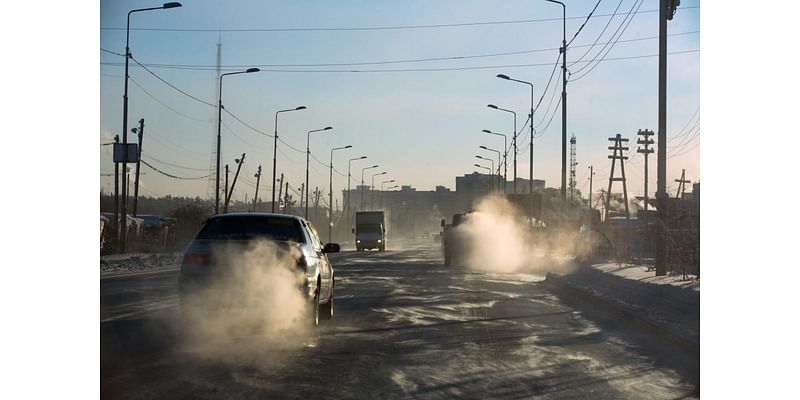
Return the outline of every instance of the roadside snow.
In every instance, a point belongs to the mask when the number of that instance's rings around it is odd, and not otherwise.
[[[113,275],[141,272],[150,272],[158,270],[174,269],[179,267],[181,259],[181,253],[158,253],[154,254],[144,253],[122,254],[101,256],[100,261],[100,269],[101,277]]]
[[[590,266],[602,272],[611,274],[619,277],[644,283],[661,285],[665,284],[698,291],[700,290],[700,281],[695,275],[688,275],[688,279],[684,280],[682,275],[677,275],[655,276],[654,264],[645,262],[644,263],[624,264],[621,269],[617,263],[601,263]]]

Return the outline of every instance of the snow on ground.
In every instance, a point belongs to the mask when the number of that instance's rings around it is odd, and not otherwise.
[[[181,261],[182,253],[157,253],[153,254],[145,253],[119,254],[100,256],[100,272],[102,276],[142,272],[149,272],[158,270],[178,268]]]
[[[699,279],[692,277],[688,280],[683,280],[681,275],[673,276],[656,277],[651,264],[623,264],[621,269],[617,263],[602,262],[584,266],[573,273],[565,275],[549,274],[548,279],[558,284],[565,285],[584,294],[595,298],[619,310],[657,327],[672,336],[699,346],[700,330],[700,300]]]

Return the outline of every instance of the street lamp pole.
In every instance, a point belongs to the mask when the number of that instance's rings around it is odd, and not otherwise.
[[[381,202],[382,208],[384,205],[384,193],[383,195],[384,188],[384,184],[387,183],[392,183],[396,181],[393,179],[391,180],[389,180],[381,182]]]
[[[341,147],[332,148],[330,153],[330,166],[329,189],[329,220],[328,227],[329,235],[328,243],[332,242],[332,230],[333,200],[333,191],[332,184],[333,164],[332,162],[333,158],[333,151],[338,150],[352,148],[351,144]]]
[[[308,131],[307,136],[307,143],[306,172],[305,189],[306,187],[305,194],[305,218],[308,219],[308,212],[309,194],[308,196],[309,190],[309,158],[311,153],[310,150],[310,134],[314,132],[318,132],[323,131],[330,130],[333,128],[330,126],[324,128]]]
[[[504,194],[506,193],[507,175],[507,154],[508,150],[507,143],[507,136],[504,134],[496,133],[489,130],[484,129],[483,132],[489,134],[493,135],[502,136],[504,139],[503,163],[504,169],[503,179],[504,181],[503,186],[503,190]],[[498,167],[498,175],[499,173],[499,165]]]
[[[476,164],[472,164],[476,167],[484,169],[489,170],[489,176],[493,176],[493,171],[488,167],[483,166],[479,164],[475,163]],[[490,192],[491,194],[492,190],[493,185],[491,185],[491,180],[490,183]]]
[[[486,160],[490,162],[491,167],[492,175],[494,174],[494,161],[491,159],[483,157],[479,155],[474,156],[479,159]],[[491,186],[492,188],[492,193],[494,190],[494,182]]]
[[[529,193],[533,193],[534,167],[533,143],[534,135],[533,112],[534,114],[534,85],[530,82],[520,80],[511,78],[509,76],[502,74],[498,74],[497,77],[503,79],[525,84],[530,86],[531,90],[530,122],[530,153],[529,172],[530,176],[529,187]]]
[[[257,72],[261,71],[257,68],[250,68],[244,71],[240,71],[221,74],[219,80],[218,118],[218,129],[217,136],[216,157],[215,202],[215,214],[219,214],[219,204],[220,200],[219,197],[220,189],[221,143],[221,112],[223,108],[222,99],[223,76]]]
[[[357,160],[365,159],[368,157],[364,155],[364,156],[359,157],[350,159],[348,162],[348,170],[347,179],[348,183],[347,196],[347,200],[346,198],[347,203],[346,210],[349,217],[349,213],[351,205],[350,197],[351,185],[351,165],[352,161]]]
[[[497,106],[490,103],[487,107],[502,111],[508,112],[513,114],[514,123],[513,124],[512,146],[513,148],[513,193],[516,194],[517,192],[516,186],[517,174],[517,135],[518,137],[517,128],[517,121],[516,112],[506,109]]]
[[[371,194],[371,209],[374,209],[374,180],[375,176],[388,174],[386,173],[388,172],[385,171],[372,175],[372,179],[370,188]]]
[[[181,7],[181,3],[175,2],[168,2],[159,7],[154,7],[130,10],[127,14],[126,35],[125,60],[124,85],[123,104],[123,121],[122,132],[123,136],[122,140],[124,152],[122,164],[122,172],[127,171],[127,161],[128,103],[128,89],[129,67],[129,61],[131,54],[129,45],[130,19],[132,13],[139,12],[162,9],[167,9]],[[127,176],[123,173],[122,182],[121,221],[115,221],[115,226],[119,227],[118,235],[120,252],[126,253],[127,231],[127,200],[128,192],[126,186]]]
[[[299,111],[307,108],[304,106],[298,106],[298,107],[291,109],[280,110],[276,112],[275,117],[274,139],[273,158],[272,190],[272,213],[276,212],[275,211],[275,193],[276,171],[277,164],[276,161],[277,146],[278,138],[278,133],[277,129],[278,125],[278,114],[284,112]]]
[[[361,180],[360,199],[360,210],[363,210],[364,206],[364,200],[363,196],[364,186],[364,171],[368,169],[378,168],[378,165],[372,165],[374,166],[362,168]]]
[[[567,79],[566,61],[567,55],[566,28],[566,8],[563,2],[555,0],[545,0],[549,2],[562,5],[563,26],[562,35],[562,47],[559,49],[562,54],[562,97],[561,101],[562,105],[562,162],[561,185],[561,212],[563,218],[564,209],[566,202],[566,164],[567,122],[567,95],[566,91]]]

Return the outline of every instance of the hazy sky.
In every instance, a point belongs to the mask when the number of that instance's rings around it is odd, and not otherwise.
[[[495,158],[496,154],[478,149],[480,145],[502,149],[502,138],[481,133],[482,128],[510,135],[514,124],[511,114],[486,108],[489,103],[517,111],[517,129],[523,128],[530,105],[530,87],[494,77],[500,73],[534,83],[536,100],[542,95],[556,60],[562,36],[561,7],[545,1],[493,1],[323,2],[183,1],[183,8],[136,13],[132,15],[131,50],[134,57],[161,78],[204,102],[216,104],[216,44],[222,40],[222,68],[227,72],[254,66],[270,72],[224,77],[223,103],[226,109],[257,130],[272,134],[276,110],[305,105],[309,109],[279,115],[279,138],[302,152],[278,143],[278,174],[285,173],[292,187],[299,188],[305,177],[306,132],[331,125],[334,130],[311,134],[311,152],[327,165],[332,147],[350,145],[354,148],[334,153],[334,167],[346,175],[348,159],[367,154],[369,160],[353,161],[353,176],[360,180],[361,168],[378,163],[381,168],[367,171],[367,185],[372,173],[388,171],[374,181],[392,180],[427,191],[439,184],[455,189],[455,177],[475,171],[475,154]],[[595,166],[594,190],[607,187],[610,167],[608,138],[618,133],[630,139],[634,150],[637,129],[657,129],[657,56],[658,46],[658,0],[603,0],[568,50],[568,133],[577,136],[577,187],[588,191],[588,165]],[[168,174],[183,177],[200,177],[211,173],[213,140],[216,135],[216,109],[177,92],[131,61],[129,88],[129,129],[145,118],[144,160]],[[669,25],[669,57],[668,94],[668,136],[682,135],[668,142],[674,156],[668,159],[669,188],[684,168],[689,180],[699,180],[700,33],[698,0],[685,0]],[[235,197],[252,199],[255,170],[262,164],[261,198],[271,197],[272,139],[254,131],[223,112],[222,164],[229,163],[233,178],[234,158],[247,154]],[[535,177],[546,180],[548,188],[560,186],[561,112],[555,108],[561,92],[560,64],[533,122],[539,136],[534,142]],[[100,143],[105,143],[122,130],[123,57],[100,50]],[[100,49],[124,54],[126,12],[131,9],[157,6],[162,3],[143,1],[101,1]],[[175,180],[143,166],[142,194],[214,197],[208,180]],[[597,1],[567,1],[567,17],[581,17],[567,20],[567,42],[575,34]],[[627,169],[629,195],[643,194],[643,158],[632,150]],[[518,176],[528,178],[528,128],[519,136]],[[328,169],[311,159],[311,188],[318,186],[327,193]],[[113,172],[109,146],[100,146],[101,173]],[[416,26],[412,29],[300,30],[296,28],[346,28]],[[427,28],[420,25],[521,21],[538,21]],[[384,62],[479,55],[486,57],[395,63]],[[656,189],[656,161],[650,158],[650,193]],[[334,191],[346,187],[346,178],[334,172]],[[101,189],[113,191],[113,177],[100,177]],[[623,22],[630,11],[633,17],[629,25]],[[509,180],[512,173],[509,153]],[[619,39],[614,46],[604,44]]]

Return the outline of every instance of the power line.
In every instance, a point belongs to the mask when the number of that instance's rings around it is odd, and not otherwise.
[[[208,171],[208,168],[197,168],[187,167],[162,161],[158,159],[147,154],[142,154],[142,157],[146,157],[152,160],[162,164],[174,167],[188,170],[201,171]]]
[[[305,68],[312,67],[357,66],[414,63],[440,61],[451,61],[468,59],[498,57],[519,55],[560,50],[556,47],[554,48],[545,48],[533,49],[509,52],[463,55],[436,57],[408,59],[334,63],[276,64],[268,64],[264,63],[260,64],[251,63],[246,65],[226,65],[221,67],[222,70],[238,70],[251,67],[268,68],[299,67]],[[197,64],[178,64],[156,63],[148,63],[147,66],[153,68],[188,70],[209,71],[216,71],[217,65]],[[634,42],[638,41],[658,39],[658,36],[645,36],[647,37],[634,38],[622,40],[618,40],[618,43]],[[693,34],[699,33],[699,29],[695,31],[681,32],[670,34],[667,36],[675,36]],[[123,66],[124,63],[101,62],[101,65],[118,66]],[[598,43],[590,44],[570,46],[572,48],[591,47]],[[101,50],[109,53],[118,54],[102,48]],[[608,44],[611,42],[605,42],[604,44]]]
[[[320,31],[326,32],[337,31],[363,31],[386,30],[432,29],[441,28],[463,27],[476,26],[522,24],[544,22],[561,22],[564,18],[545,18],[543,19],[509,20],[501,21],[486,21],[444,24],[414,25],[381,26],[363,27],[340,27],[326,28],[312,27],[290,28],[220,28],[216,29],[190,28],[130,28],[130,30],[139,31],[185,32],[287,32]],[[101,27],[100,30],[124,30],[127,28],[117,27]],[[579,16],[565,17],[569,20],[586,18],[586,15]],[[641,13],[659,13],[658,9],[641,11]],[[685,6],[680,9],[698,9],[700,6]],[[609,17],[613,14],[599,14],[594,17]]]
[[[235,115],[229,111],[224,107],[223,106],[223,111],[240,123],[252,130],[258,133],[268,137],[272,138],[275,136],[274,135],[267,133],[256,128],[245,122]]]
[[[600,63],[606,59],[606,57],[614,47],[620,38],[624,33],[637,14],[638,8],[642,5],[644,0],[640,0],[639,4],[636,9],[636,10],[627,22],[623,21],[625,25],[615,41],[611,45],[602,57],[587,71],[581,75],[571,80],[573,81],[579,80],[584,77],[593,71]],[[577,73],[589,66],[591,64],[586,64],[577,71],[575,72]],[[592,61],[598,57],[596,56],[594,57]],[[602,53],[602,49],[598,54]]]
[[[132,56],[130,58],[137,64],[152,75],[158,79],[172,88],[185,95],[186,96],[206,105],[216,108],[216,105],[202,100],[194,96],[193,96],[178,88],[169,82],[165,80],[153,72],[151,71]]]
[[[609,27],[611,22],[616,15],[621,5],[624,0],[620,0],[612,15],[608,20],[606,24],[600,33],[595,40],[589,47],[584,54],[580,56],[577,60],[573,61],[569,66],[575,65],[575,63],[580,62],[585,56],[589,54],[594,47],[602,37],[607,28]],[[572,46],[575,48],[580,46]],[[602,44],[607,44],[606,42]]]
[[[173,179],[184,180],[198,180],[205,179],[211,176],[211,174],[205,176],[199,177],[181,177],[170,174],[166,172],[162,171],[143,160],[141,160],[141,163],[149,167],[155,171],[165,176],[169,177]]]
[[[130,81],[147,95],[164,107],[178,115],[190,120],[201,122],[208,123],[208,121],[195,118],[186,115],[178,111],[166,104],[150,93],[145,89],[135,80],[131,77],[129,77]]]
[[[700,108],[698,105],[698,107],[690,118],[679,132],[679,133],[673,136],[672,137],[672,138],[676,138],[681,136],[686,133],[684,132],[689,125],[694,119],[697,115],[699,112]]]
[[[592,15],[602,1],[603,0],[598,0],[594,7],[587,17],[586,18],[586,19],[576,32],[572,38],[567,44],[566,46],[569,47],[569,46],[574,40],[582,30],[592,16]]]

